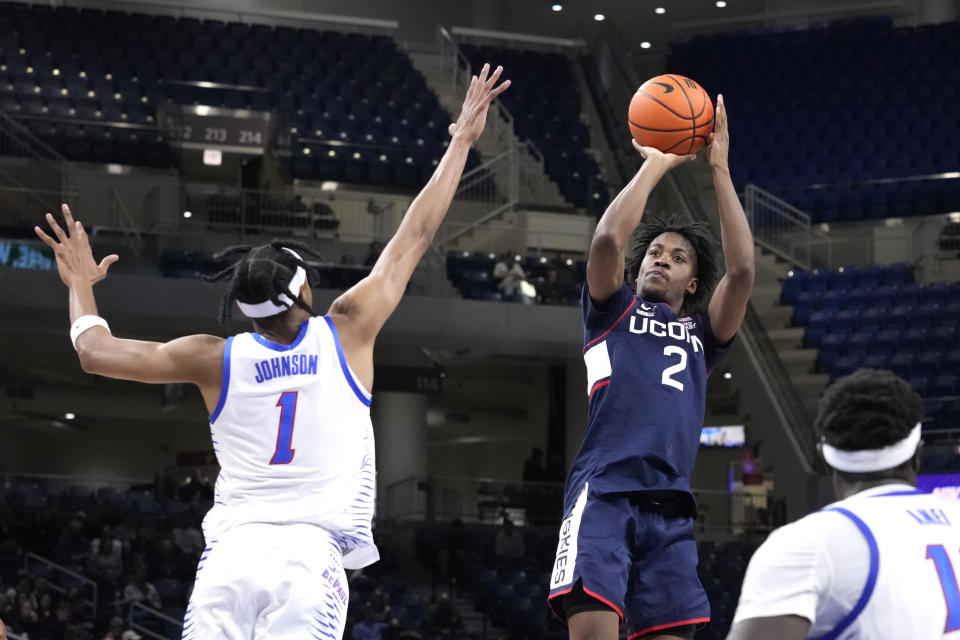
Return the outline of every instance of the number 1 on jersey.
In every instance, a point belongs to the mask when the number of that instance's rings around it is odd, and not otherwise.
[[[926,558],[932,560],[936,567],[947,606],[947,619],[945,627],[945,633],[960,629],[960,587],[958,587],[957,577],[947,551],[943,545],[927,545]]]
[[[276,450],[269,464],[286,464],[292,461],[295,453],[292,447],[292,439],[296,414],[296,407],[298,399],[298,391],[282,393],[276,405],[281,408],[277,438]]]

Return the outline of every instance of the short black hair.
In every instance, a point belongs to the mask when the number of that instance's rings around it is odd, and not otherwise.
[[[650,245],[657,237],[666,232],[674,232],[682,235],[690,243],[696,256],[696,275],[698,283],[695,293],[685,293],[681,311],[688,314],[694,311],[704,308],[721,277],[721,252],[711,228],[708,223],[695,221],[689,217],[674,214],[667,218],[656,215],[645,214],[644,219],[634,232],[625,265],[625,281],[636,291],[640,266]]]
[[[318,254],[302,243],[275,239],[262,246],[240,245],[229,247],[214,255],[214,259],[220,261],[241,256],[238,260],[217,273],[203,277],[207,282],[215,282],[231,276],[230,286],[223,296],[219,316],[220,322],[229,326],[232,315],[233,301],[255,304],[270,301],[282,305],[278,295],[288,293],[288,287],[298,267],[304,267],[309,279],[316,279],[316,272],[302,258],[298,258],[283,248],[287,248],[319,258]],[[294,304],[306,310],[314,317],[318,314],[297,294]]]
[[[866,368],[862,368],[849,375],[839,379],[825,391],[820,401],[815,423],[815,430],[825,443],[839,450],[854,451],[877,449],[891,445],[906,438],[923,416],[923,401],[907,382],[890,371]]]

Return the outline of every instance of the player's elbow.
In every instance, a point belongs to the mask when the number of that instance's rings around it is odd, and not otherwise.
[[[751,258],[736,262],[738,264],[728,265],[726,271],[726,276],[730,282],[740,288],[752,288],[755,276],[755,267],[753,258]]]
[[[102,374],[101,363],[101,359],[96,356],[94,350],[87,348],[78,347],[78,356],[81,367],[84,372],[90,374]]]
[[[602,255],[614,255],[624,250],[624,242],[620,235],[608,229],[598,227],[592,239],[590,248],[591,254]]]

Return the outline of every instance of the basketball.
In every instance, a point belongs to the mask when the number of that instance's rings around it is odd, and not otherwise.
[[[640,86],[630,102],[628,114],[629,128],[634,139],[642,146],[650,146],[669,153],[684,154],[695,153],[706,144],[714,123],[714,108],[708,93],[694,80],[677,74],[664,74],[650,79]]]

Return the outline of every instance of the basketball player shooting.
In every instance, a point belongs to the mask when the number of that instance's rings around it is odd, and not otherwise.
[[[550,605],[557,616],[568,623],[571,640],[617,640],[620,625],[626,621],[628,638],[692,638],[697,627],[709,621],[709,602],[696,574],[697,554],[694,532],[695,503],[689,483],[703,424],[707,377],[731,343],[743,319],[754,279],[753,239],[728,169],[729,136],[722,96],[718,98],[715,128],[708,151],[719,209],[725,274],[719,280],[720,256],[706,224],[677,219],[643,221],[645,204],[654,187],[670,169],[693,159],[634,144],[646,160],[639,171],[608,208],[598,224],[591,243],[582,298],[589,409],[587,433],[571,467],[565,495],[564,518],[550,584]],[[626,255],[633,234],[633,251]]]
[[[344,631],[348,594],[344,568],[358,569],[379,559],[371,531],[375,492],[373,435],[369,412],[374,371],[373,346],[378,333],[399,302],[410,278],[448,210],[464,169],[469,149],[483,131],[490,102],[510,86],[510,80],[497,84],[503,69],[486,66],[472,80],[457,121],[448,127],[452,139],[432,178],[416,198],[368,276],[337,298],[322,318],[313,312],[307,265],[294,243],[279,241],[256,247],[233,247],[220,255],[240,259],[212,279],[231,278],[220,316],[228,320],[234,302],[253,323],[254,331],[225,338],[197,334],[162,343],[115,338],[97,311],[92,286],[105,278],[116,254],[95,262],[84,227],[63,204],[64,228],[48,213],[52,237],[36,226],[36,234],[54,251],[60,277],[69,290],[71,336],[84,371],[108,377],[150,383],[193,383],[199,388],[210,415],[212,440],[221,470],[216,484],[215,504],[204,520],[205,549],[199,562],[197,578],[184,621],[184,639],[265,639],[340,638]]]

